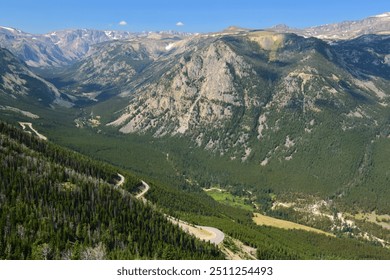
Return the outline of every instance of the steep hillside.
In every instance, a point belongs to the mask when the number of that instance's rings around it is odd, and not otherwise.
[[[52,84],[35,74],[22,62],[7,50],[0,48],[0,98],[8,101],[3,101],[4,106],[8,103],[25,103],[39,105],[48,107],[49,106],[58,105],[66,107],[70,107],[73,105],[69,97],[63,94]]]
[[[177,37],[157,38],[150,38],[149,37],[123,41],[112,41],[100,44],[94,46],[94,53],[82,60],[54,74],[47,73],[48,79],[59,86],[62,91],[74,96],[79,100],[90,101],[95,102],[105,100],[113,96],[120,94],[125,94],[129,84],[134,81],[134,79],[143,74],[143,71],[157,59],[170,53],[170,46],[176,42],[181,40]]]
[[[90,159],[50,143],[44,142],[15,128],[0,122],[0,160],[2,164],[0,171],[0,200],[1,204],[0,221],[0,259],[149,259],[153,258],[174,259],[207,259],[222,258],[221,253],[213,246],[194,239],[166,220],[164,216],[141,202],[135,200],[129,192],[141,182],[136,178],[125,172],[125,184],[120,186],[116,168]]]

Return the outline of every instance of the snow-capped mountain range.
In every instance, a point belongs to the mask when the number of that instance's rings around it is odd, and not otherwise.
[[[127,40],[137,38],[151,37],[162,39],[167,36],[177,36],[181,37],[191,35],[189,34],[172,31],[156,32],[149,32],[135,33],[124,31],[105,31],[86,29],[62,30],[44,34],[30,34],[14,28],[0,26],[0,46],[9,50],[28,65],[32,67],[54,67],[67,65],[84,57],[93,52],[93,45],[104,42],[118,40]]]
[[[44,34],[30,34],[14,28],[0,26],[0,46],[9,50],[29,66],[34,67],[55,67],[67,65],[83,58],[93,52],[93,46],[99,43],[117,40],[129,40],[137,38],[165,39],[171,37],[181,38],[194,36],[194,34],[173,31],[147,32],[136,33],[124,31],[105,31],[86,29],[76,29],[56,31]],[[271,28],[268,30],[284,33],[294,33],[306,37],[316,37],[325,40],[339,40],[352,39],[365,34],[390,34],[390,11],[379,15],[369,17],[361,20],[343,22],[301,29],[292,28],[285,25],[279,25]]]
[[[51,32],[46,34],[30,34],[14,28],[0,26],[0,46],[9,50],[28,65],[32,67],[54,67],[67,65],[84,57],[93,52],[93,45],[104,42],[116,40],[127,40],[137,38],[144,38],[163,39],[167,37],[187,37],[194,34],[175,32],[177,31],[149,32],[136,33],[124,31],[105,31],[86,29],[63,30]],[[302,29],[291,28],[285,25],[279,25],[271,28],[268,30],[284,33],[293,33],[307,37],[315,37],[326,40],[340,40],[351,39],[366,34],[390,34],[390,12],[355,21],[347,21],[340,23],[330,24]]]

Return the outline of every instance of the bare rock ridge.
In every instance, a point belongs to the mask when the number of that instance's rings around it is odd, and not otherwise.
[[[329,24],[301,29],[291,28],[285,25],[279,25],[270,29],[279,32],[288,32],[295,33],[307,37],[315,37],[326,40],[340,40],[353,39],[363,35],[371,34],[384,35],[390,35],[390,11],[379,15],[369,17],[361,20],[346,21],[339,23]]]

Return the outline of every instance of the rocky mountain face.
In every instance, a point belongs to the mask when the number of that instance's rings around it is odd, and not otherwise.
[[[45,106],[55,105],[55,104],[67,107],[69,107],[73,105],[69,98],[65,95],[59,92],[55,86],[35,74],[22,62],[11,53],[8,50],[0,48],[0,95],[2,99],[4,98],[16,101],[20,101],[24,100],[28,102],[41,104]]]
[[[368,36],[334,45],[318,39],[302,37],[290,34],[281,34],[264,31],[239,32],[239,33],[204,35],[187,42],[184,48],[180,48],[156,60],[142,71],[149,78],[139,78],[129,83],[127,93],[122,93],[121,98],[129,104],[117,113],[114,120],[107,125],[118,127],[122,133],[137,133],[152,132],[156,137],[167,135],[187,135],[200,147],[222,154],[231,154],[232,159],[239,158],[243,161],[250,157],[254,148],[271,139],[279,139],[277,145],[285,150],[283,158],[290,159],[295,151],[295,144],[322,124],[318,122],[327,114],[338,113],[334,118],[342,129],[347,130],[354,126],[358,119],[361,125],[378,125],[377,120],[378,114],[389,102],[388,72],[390,68],[388,61],[389,36]],[[265,161],[273,151],[262,150],[261,156]],[[152,70],[156,71],[153,79],[149,74]]]
[[[147,67],[160,58],[168,55],[175,43],[181,44],[181,38],[174,36],[164,36],[164,38],[154,36],[146,37],[123,41],[110,41],[94,46],[95,52],[86,58],[66,68],[60,73],[56,75],[56,82],[62,85],[61,89],[69,94],[73,95],[79,99],[97,101],[102,100],[119,93],[143,73]],[[155,73],[150,74],[155,76]]]
[[[361,20],[351,21],[345,21],[341,23],[329,24],[313,27],[302,29],[291,28],[285,25],[276,26],[270,29],[271,30],[284,33],[286,32],[293,33],[303,36],[308,37],[315,37],[326,40],[342,40],[353,39],[363,35],[372,34],[383,35],[390,34],[390,12],[366,18]]]

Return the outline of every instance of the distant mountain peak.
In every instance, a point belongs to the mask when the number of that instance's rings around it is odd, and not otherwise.
[[[319,38],[325,40],[333,41],[351,39],[356,38],[363,35],[372,34],[390,34],[390,11],[382,14],[371,16],[363,19],[357,20],[351,20],[345,21],[338,23],[327,24],[301,29],[290,28],[285,25],[278,25],[270,28],[269,30],[280,32],[292,32],[305,37],[314,37]]]
[[[23,33],[22,31],[11,27],[8,27],[0,26],[0,29],[3,29],[13,33]]]

